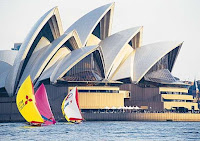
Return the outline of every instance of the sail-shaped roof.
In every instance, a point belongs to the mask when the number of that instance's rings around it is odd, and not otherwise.
[[[134,49],[140,47],[141,43],[141,39],[143,27],[139,26],[141,27],[136,27],[124,30],[120,32],[114,34],[101,41],[99,45],[102,47],[105,64],[106,75],[107,79],[112,79],[113,76],[114,78],[114,74],[117,70],[123,63]],[[135,43],[136,42],[138,42],[133,44],[133,39]]]
[[[137,84],[146,74],[151,73],[154,69],[159,64],[159,60],[169,59],[167,63],[168,66],[163,69],[168,69],[170,73],[182,44],[182,42],[162,42],[146,45],[141,47],[142,42],[143,28],[142,26],[127,29],[111,35],[111,29],[114,7],[115,3],[110,3],[97,8],[83,16],[73,24],[63,33],[62,26],[57,6],[50,10],[39,19],[33,27],[22,44],[19,51],[14,55],[8,57],[12,63],[7,62],[3,60],[0,53],[0,67],[2,66],[0,73],[0,88],[5,87],[10,97],[16,92],[25,79],[30,75],[36,87],[43,80],[48,79],[54,83],[59,79],[69,76],[73,78],[74,73],[80,64],[84,62],[90,63],[91,68],[95,68],[92,73],[96,73],[99,81],[102,80],[108,81],[117,80],[128,79]],[[83,69],[87,70],[87,66],[84,66],[81,71],[80,78],[84,75],[84,77],[88,77],[84,73]],[[83,81],[91,81],[91,77],[89,77]],[[87,57],[92,60],[87,60]],[[150,79],[152,75],[148,77]],[[67,82],[70,79],[66,79]],[[163,72],[159,74],[164,74]]]
[[[34,59],[34,63],[31,63],[27,65],[20,81],[19,85],[24,81],[28,74],[29,75],[30,75],[34,81],[40,76],[47,66],[49,68],[63,55],[63,52],[58,51],[61,50],[63,50],[63,47],[67,49],[64,54],[66,55],[71,52],[71,50],[77,49],[81,47],[82,46],[77,33],[74,29],[73,31],[69,33],[65,33],[61,36],[52,42],[52,43],[45,47],[47,49],[41,50],[40,51],[40,55],[35,57]],[[71,44],[69,43],[70,41],[71,43]],[[34,69],[31,68],[34,67]],[[50,62],[53,61],[52,63]],[[49,65],[51,66],[48,66]]]
[[[19,52],[16,57],[14,64],[10,72],[6,81],[6,89],[9,95],[12,95],[15,91],[22,74],[23,74],[24,69],[30,58],[33,52],[41,37],[45,36],[50,42],[57,38],[64,33],[63,32],[63,31],[61,22],[58,10],[58,8],[56,7],[47,12],[38,20],[29,33],[22,44],[20,48]]]
[[[111,34],[111,27],[113,14],[114,8],[114,3],[109,4],[105,5],[104,5],[98,8],[97,8],[90,12],[85,15],[78,20],[67,29],[66,32],[72,32],[70,31],[75,30],[77,31],[81,41],[83,45],[84,46],[85,46],[89,37],[95,29],[95,27],[97,31],[95,32],[100,32],[99,38],[102,40],[103,39],[107,37]]]
[[[111,79],[114,80],[119,80],[129,78],[132,80],[133,80],[133,68],[134,60],[135,52],[134,50],[122,64],[118,70],[116,72],[113,78]]]
[[[161,58],[174,49],[178,47],[180,48],[181,47],[183,42],[175,41],[167,41],[165,42],[160,42],[146,45],[142,46],[136,50],[134,61],[133,74],[134,75],[133,80],[134,82],[138,83],[142,78],[154,64],[160,60]],[[176,60],[173,60],[173,64],[175,61]],[[178,53],[174,55],[177,56]],[[176,59],[176,56],[175,58],[172,59]]]
[[[83,47],[79,49],[75,50],[66,56],[56,67],[50,77],[50,81],[55,83],[57,80],[57,79],[61,78],[74,66],[83,59],[87,56],[93,52],[98,49],[98,45],[94,46],[91,46]]]

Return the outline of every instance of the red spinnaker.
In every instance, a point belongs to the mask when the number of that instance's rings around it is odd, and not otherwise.
[[[36,105],[41,115],[45,122],[44,123],[45,125],[49,125],[57,123],[56,122],[50,107],[48,99],[46,90],[44,84],[41,84],[37,91],[36,90],[35,97],[36,101]]]

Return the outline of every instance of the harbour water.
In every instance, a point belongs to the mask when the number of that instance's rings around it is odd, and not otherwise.
[[[23,123],[0,123],[0,141],[15,140],[41,140],[39,141],[48,140],[54,140],[85,141],[95,141],[93,140],[100,141],[123,141],[146,140],[200,140],[200,122],[137,122],[131,121],[127,122],[121,121],[104,121],[100,122],[84,122],[80,124],[69,124],[64,122],[60,122],[55,125],[50,126],[38,127],[31,127]]]

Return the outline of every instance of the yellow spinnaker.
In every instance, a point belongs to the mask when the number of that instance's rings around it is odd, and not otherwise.
[[[43,123],[44,121],[39,112],[37,108],[35,103],[36,103],[35,99],[33,86],[32,83],[30,76],[28,76],[21,86],[18,92],[16,99],[16,103],[19,111],[26,121],[32,123]]]

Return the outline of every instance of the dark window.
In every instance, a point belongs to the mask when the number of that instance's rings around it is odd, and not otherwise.
[[[100,39],[100,21],[92,33],[94,35]]]
[[[168,99],[164,99],[163,97],[163,101],[166,102],[172,102],[174,100]]]
[[[167,94],[167,92],[163,91],[161,91],[160,94]]]
[[[89,92],[89,90],[78,90],[78,92]]]
[[[132,40],[130,40],[128,44],[132,47]]]
[[[100,90],[101,93],[106,93],[108,91],[104,90]]]
[[[68,39],[67,42],[66,41],[64,45],[70,49],[71,51],[74,50],[74,49],[69,41]]]
[[[186,100],[186,102],[193,102],[193,100]]]
[[[93,93],[119,93],[119,91],[117,90],[78,90],[78,92],[82,92]]]

